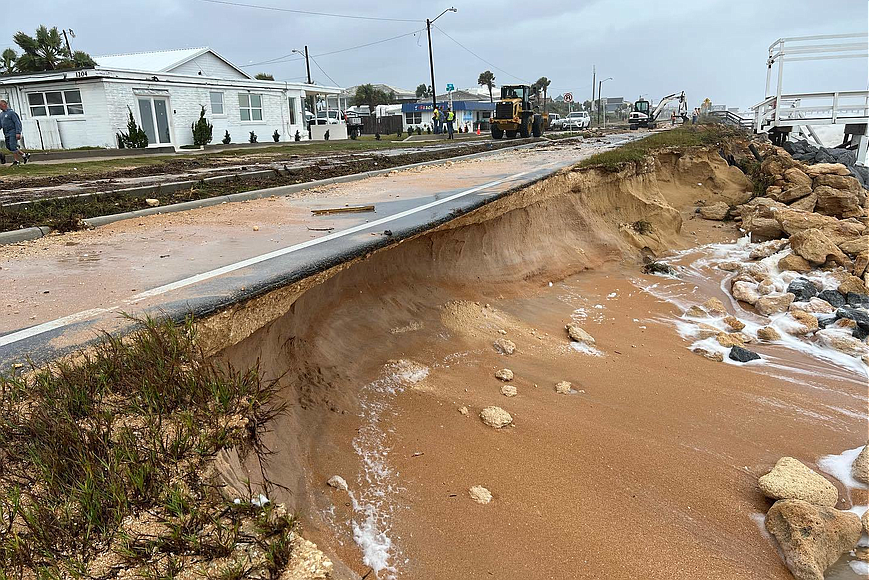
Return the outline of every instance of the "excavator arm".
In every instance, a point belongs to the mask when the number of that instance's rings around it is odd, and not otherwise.
[[[660,102],[650,115],[650,121],[655,122],[662,111],[667,104],[675,100],[679,100],[679,115],[685,119],[687,112],[687,104],[684,90],[679,93],[676,93],[663,97]]]

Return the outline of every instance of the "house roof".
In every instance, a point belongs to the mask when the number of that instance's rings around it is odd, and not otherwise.
[[[191,48],[110,55],[93,57],[99,68],[127,70],[146,72],[168,72],[195,58],[207,53],[212,54],[246,77],[251,79],[250,75],[208,47]]]
[[[372,86],[376,89],[389,93],[391,92],[395,94],[397,99],[416,99],[416,94],[415,92],[390,85],[378,83],[373,83]],[[360,85],[356,85],[344,89],[344,94],[351,97],[355,94],[356,90]]]

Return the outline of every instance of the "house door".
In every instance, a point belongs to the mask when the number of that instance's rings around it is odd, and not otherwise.
[[[140,116],[142,127],[148,137],[149,142],[149,146],[171,145],[172,141],[170,126],[168,100],[162,97],[140,97],[138,101]]]

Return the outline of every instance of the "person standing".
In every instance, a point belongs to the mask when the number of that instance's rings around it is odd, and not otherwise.
[[[6,147],[12,153],[14,161],[12,165],[17,166],[20,162],[27,163],[31,155],[25,152],[18,146],[18,142],[22,137],[22,124],[19,116],[8,104],[7,100],[0,100],[0,128],[2,128],[4,134]]]
[[[433,110],[432,118],[433,120],[433,129],[436,135],[441,132],[440,117],[441,112],[436,104]]]
[[[448,135],[448,139],[454,139],[454,128],[453,126],[455,118],[455,114],[452,109],[448,107],[446,114],[446,119]]]

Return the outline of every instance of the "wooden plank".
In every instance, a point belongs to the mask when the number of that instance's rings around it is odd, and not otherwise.
[[[371,212],[375,211],[375,205],[367,205],[365,206],[348,206],[336,208],[317,209],[311,210],[313,215],[323,215],[335,213]]]

